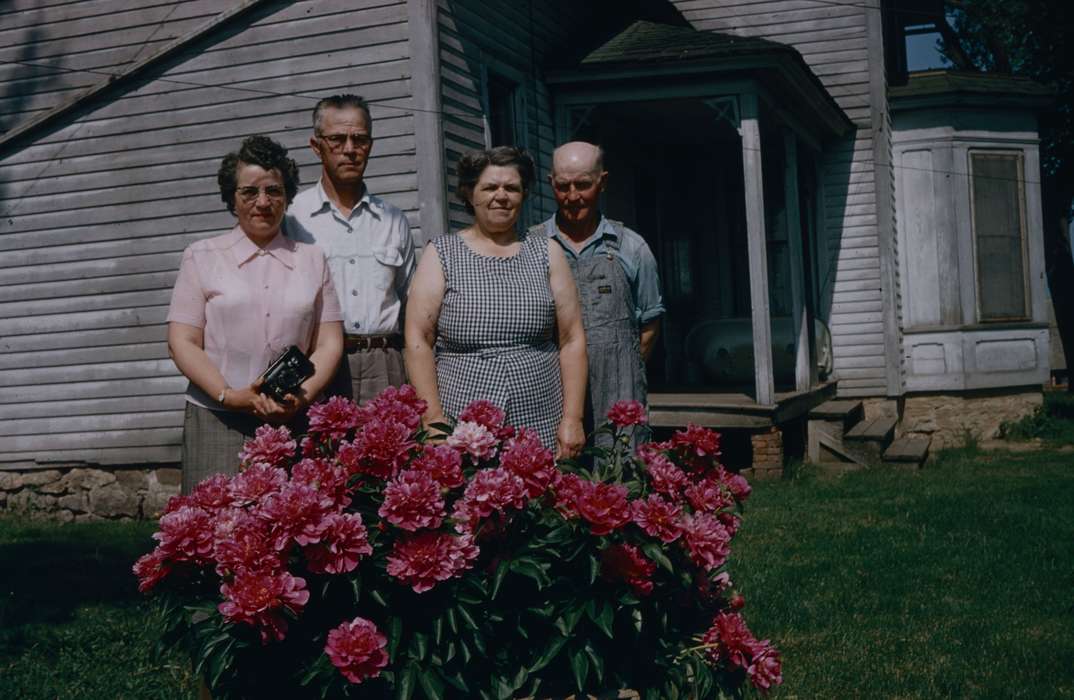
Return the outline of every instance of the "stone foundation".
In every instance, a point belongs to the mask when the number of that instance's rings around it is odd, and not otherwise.
[[[58,520],[62,522],[110,519],[128,520],[158,518],[169,498],[179,493],[181,476],[180,468],[137,469],[119,468],[105,470],[93,468],[68,468],[62,469],[0,472],[0,510],[12,514],[24,513],[29,516]]]
[[[782,477],[784,463],[783,436],[781,431],[776,427],[772,427],[766,430],[751,434],[750,438],[752,450],[752,478],[778,478]]]
[[[1017,420],[1031,413],[1044,402],[1041,390],[1022,390],[1014,392],[998,392],[952,395],[907,396],[905,400],[901,428],[902,434],[919,434],[932,436],[931,452],[947,447],[958,447],[966,444],[967,440],[986,440],[998,437],[1001,422]]]

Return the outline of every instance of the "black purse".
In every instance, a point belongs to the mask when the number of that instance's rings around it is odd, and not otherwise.
[[[282,401],[284,396],[297,390],[305,380],[314,374],[315,370],[314,365],[297,346],[291,345],[273,361],[261,376],[260,392]]]

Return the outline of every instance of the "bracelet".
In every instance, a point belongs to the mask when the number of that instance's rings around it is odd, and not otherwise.
[[[227,393],[229,387],[225,385],[225,386],[218,395],[216,401],[222,405],[225,401]]]

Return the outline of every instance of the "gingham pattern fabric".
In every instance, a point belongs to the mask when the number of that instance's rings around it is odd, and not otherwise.
[[[445,235],[432,240],[444,271],[445,289],[437,329],[436,351],[438,386],[442,405],[447,415],[455,419],[470,402],[479,399],[489,400],[506,410],[508,424],[535,429],[545,447],[553,448],[562,410],[562,391],[558,349],[555,332],[555,308],[549,281],[548,238],[521,234],[519,253],[510,257],[483,256],[471,250],[458,235]]]

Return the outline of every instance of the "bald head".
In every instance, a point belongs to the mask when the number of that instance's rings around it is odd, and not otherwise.
[[[554,150],[552,170],[553,174],[569,171],[576,173],[584,173],[600,174],[603,170],[603,152],[600,147],[590,143],[581,141],[574,141],[562,145]]]

